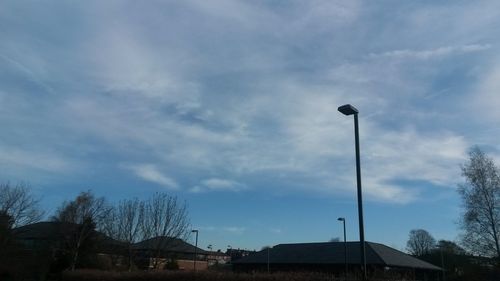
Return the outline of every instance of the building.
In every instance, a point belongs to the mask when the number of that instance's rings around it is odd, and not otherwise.
[[[38,222],[13,229],[13,234],[16,240],[22,244],[24,248],[28,250],[51,249],[51,251],[56,252],[60,251],[64,248],[75,242],[79,239],[87,239],[91,238],[96,245],[99,253],[112,254],[122,254],[126,253],[126,244],[109,237],[100,232],[91,229],[83,230],[81,225],[63,222]]]
[[[129,250],[129,244],[115,240],[98,231],[87,229],[82,229],[82,225],[59,222],[39,222],[14,229],[13,233],[17,242],[22,246],[24,256],[29,256],[35,254],[39,256],[43,255],[44,263],[57,264],[63,269],[67,267],[67,262],[62,262],[72,258],[78,241],[89,245],[82,245],[80,251],[85,251],[92,257],[76,266],[95,268],[95,266],[103,267],[107,269],[126,267]],[[196,270],[203,270],[208,268],[208,258],[211,253],[196,247],[180,239],[164,237],[155,237],[131,245],[133,264],[144,269],[166,269],[195,270],[195,252],[196,254]],[[83,256],[81,252],[79,257]]]
[[[159,269],[168,268],[170,263],[175,263],[174,268],[178,266],[178,270],[194,270],[195,266],[197,270],[206,270],[208,267],[208,257],[210,256],[210,252],[204,250],[196,247],[180,239],[165,237],[156,237],[136,243],[132,246],[141,265],[150,269]],[[196,256],[196,265],[195,264],[195,254]]]
[[[253,251],[245,249],[237,249],[229,248],[228,250],[227,248],[226,254],[230,256],[230,262],[238,260],[242,258],[250,255],[256,253],[256,252],[254,249]]]
[[[302,271],[331,272],[340,275],[345,274],[345,246],[344,242],[326,242],[324,243],[314,243],[280,244],[270,248],[262,250],[233,262],[233,270],[239,272],[266,271]],[[379,243],[366,242],[366,251],[367,271],[369,275],[374,277],[393,276],[404,276],[407,278],[421,280],[439,280],[441,273],[441,268],[413,257],[402,252]],[[347,242],[347,266],[350,274],[354,274],[360,270],[360,242]]]
[[[222,265],[226,264],[230,262],[231,258],[228,254],[224,253],[220,250],[216,251],[208,251],[207,262],[208,260],[208,264],[209,268],[211,266]]]

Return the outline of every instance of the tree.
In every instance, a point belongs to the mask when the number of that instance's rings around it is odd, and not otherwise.
[[[492,257],[496,256],[500,261],[500,172],[494,161],[477,147],[473,147],[469,152],[469,160],[461,167],[463,175],[465,179],[465,183],[459,185],[458,191],[462,199],[462,206],[464,211],[462,216],[460,225],[463,231],[462,238],[463,245],[472,253]]]
[[[436,250],[445,253],[456,255],[465,255],[466,251],[456,243],[454,241],[444,240],[439,240],[436,246]]]
[[[74,270],[78,262],[82,257],[85,251],[93,247],[95,243],[96,235],[95,227],[102,227],[102,223],[110,209],[103,197],[96,198],[91,191],[81,193],[72,201],[68,202],[64,202],[53,217],[53,220],[61,223],[62,231],[68,234],[66,242],[67,251],[70,256],[70,269]]]
[[[150,252],[152,259],[154,268],[158,267],[158,259],[161,255],[163,250],[169,246],[176,238],[185,239],[189,233],[190,224],[188,217],[187,207],[185,203],[179,203],[176,197],[172,197],[165,193],[155,193],[151,198],[144,203],[144,211],[143,218],[141,221],[141,234],[143,240],[152,239],[156,239],[155,243],[152,243],[153,247]]]
[[[13,220],[11,216],[7,213],[3,211],[0,211],[0,262],[2,262],[3,258],[3,257],[7,257],[6,250],[11,246],[12,234],[12,230]]]
[[[0,212],[11,217],[13,228],[40,221],[44,214],[39,207],[39,199],[35,198],[28,187],[24,184],[17,184],[16,186],[12,186],[8,183],[4,184],[0,184]]]
[[[132,199],[120,201],[107,215],[103,223],[102,229],[105,234],[112,238],[125,243],[127,248],[128,270],[131,271],[133,264],[134,252],[132,247],[133,243],[138,242],[141,237],[141,228],[144,217],[144,202],[136,198]]]
[[[339,237],[334,237],[330,239],[329,242],[340,242],[341,241]]]
[[[410,231],[409,236],[407,243],[407,249],[410,254],[416,256],[422,256],[426,254],[430,253],[435,246],[436,242],[434,238],[425,230],[421,229],[415,229]]]

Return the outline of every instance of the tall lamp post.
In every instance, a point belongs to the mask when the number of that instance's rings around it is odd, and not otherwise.
[[[345,115],[354,115],[355,144],[356,160],[357,186],[358,211],[359,221],[360,250],[362,275],[363,280],[367,280],[366,269],[365,242],[364,235],[363,213],[362,198],[361,174],[360,159],[359,137],[358,118],[358,110],[350,104],[346,104],[338,107],[338,111]]]
[[[338,220],[343,222],[344,242],[344,251],[345,269],[345,280],[347,280],[348,271],[347,254],[347,250],[346,233],[345,218],[341,217],[339,217]]]
[[[198,235],[198,230],[193,230],[190,232],[195,233],[196,233],[195,246],[194,257],[193,262],[194,260],[193,268],[196,273],[196,267],[197,255],[197,251]]]

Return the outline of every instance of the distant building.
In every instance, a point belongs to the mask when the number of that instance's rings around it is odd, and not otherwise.
[[[13,229],[12,232],[21,250],[16,256],[25,258],[34,257],[38,260],[37,266],[45,268],[51,271],[63,270],[69,266],[69,262],[73,257],[77,243],[83,243],[79,249],[79,257],[83,256],[83,253],[93,255],[91,259],[86,259],[83,263],[85,267],[90,264],[97,265],[108,268],[113,268],[122,266],[127,250],[126,244],[108,237],[102,233],[92,230],[82,231],[81,225],[63,222],[38,222]],[[82,266],[79,261],[76,266]]]
[[[167,269],[194,270],[195,252],[196,254],[196,270],[204,270],[208,268],[208,261],[210,256],[214,256],[214,254],[194,246],[180,239],[164,237],[157,237],[146,240],[131,245],[134,252],[134,264],[144,269]],[[13,233],[17,242],[23,246],[24,255],[30,255],[33,253],[42,253],[45,257],[44,262],[51,263],[66,255],[68,245],[76,242],[75,234],[81,226],[77,224],[57,222],[39,222],[14,229]],[[111,238],[98,231],[92,231],[93,245],[91,249],[101,264],[106,264],[107,267],[123,267],[125,262],[129,247],[127,243],[118,241]]]
[[[143,261],[140,263],[151,269],[163,269],[170,262],[175,262],[179,266],[178,270],[194,270],[195,253],[196,255],[196,270],[206,270],[208,267],[208,259],[210,252],[204,250],[196,247],[180,239],[164,237],[157,237],[146,240],[133,244],[133,248],[136,252],[137,258]]]
[[[219,251],[208,251],[207,262],[208,262],[208,266],[221,265],[229,263],[231,259],[229,255],[218,250]]]
[[[227,255],[229,255],[231,263],[232,262],[238,260],[242,258],[250,255],[256,253],[256,251],[252,251],[243,249],[228,249],[226,252]]]
[[[38,222],[13,229],[13,233],[17,241],[22,244],[25,249],[28,250],[51,249],[54,253],[61,251],[66,245],[69,242],[76,239],[75,234],[80,231],[79,229],[80,225],[72,223],[60,222]],[[97,231],[92,231],[91,234],[95,242],[98,246],[98,253],[112,254],[117,253],[122,254],[126,252],[126,248],[125,244],[109,237]]]
[[[326,242],[319,243],[280,244],[268,249],[264,249],[251,255],[242,258],[233,262],[233,270],[239,272],[267,271],[268,267],[270,271],[302,271],[331,272],[341,275],[345,273],[344,242]],[[439,280],[441,272],[441,268],[379,243],[366,242],[366,253],[367,269],[370,276],[404,276],[411,279],[426,280]],[[359,242],[347,242],[347,261],[350,274],[360,271],[360,246]]]

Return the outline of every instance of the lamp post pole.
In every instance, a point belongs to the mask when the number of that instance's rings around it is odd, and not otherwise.
[[[269,275],[270,271],[270,247],[267,247],[267,272]]]
[[[196,233],[195,246],[194,256],[193,263],[194,261],[193,266],[194,272],[196,272],[196,267],[197,255],[197,251],[198,235],[198,230],[192,230],[192,233]]]
[[[338,111],[346,115],[354,115],[355,144],[356,160],[357,187],[358,210],[359,224],[360,248],[361,263],[362,275],[362,280],[367,280],[366,267],[365,242],[364,235],[363,209],[362,202],[362,193],[361,176],[360,153],[359,137],[358,116],[358,109],[349,104],[338,107]]]
[[[348,270],[347,253],[347,248],[346,235],[346,231],[345,218],[341,217],[342,218],[338,218],[338,221],[342,221],[343,223],[344,241],[344,252],[345,270],[345,280],[347,280]]]

